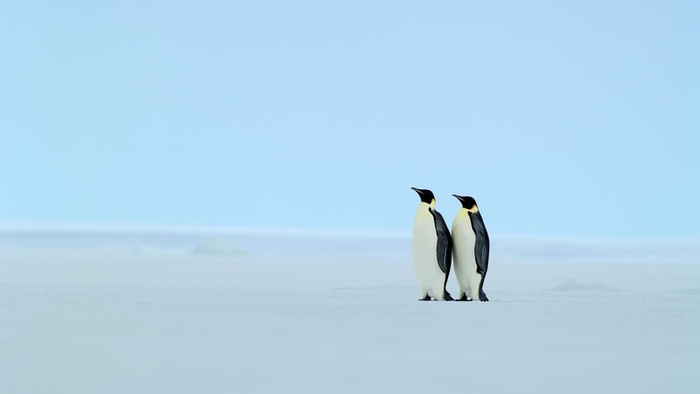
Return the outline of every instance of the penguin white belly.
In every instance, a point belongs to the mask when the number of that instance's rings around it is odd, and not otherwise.
[[[412,245],[413,265],[415,273],[422,290],[422,296],[426,294],[434,298],[441,299],[444,297],[444,289],[445,275],[439,267],[437,259],[437,235],[434,224],[434,219],[430,213],[426,212],[427,216],[419,213],[414,224]]]
[[[479,300],[479,285],[481,281],[481,275],[477,273],[477,265],[474,251],[476,239],[468,214],[460,215],[454,220],[452,228],[454,262],[453,260],[454,269],[460,289],[460,293],[457,297],[461,297],[462,293],[475,300]]]

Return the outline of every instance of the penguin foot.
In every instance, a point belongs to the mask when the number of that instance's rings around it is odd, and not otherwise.
[[[472,299],[470,299],[465,295],[467,294],[462,294],[462,296],[458,299],[455,301],[469,301]]]
[[[431,299],[432,298],[428,295],[427,295],[424,297],[419,299],[419,301],[430,301]]]
[[[443,299],[446,301],[452,301],[454,300],[452,296],[451,296],[449,292],[445,291],[444,290],[444,294]]]
[[[489,300],[485,293],[482,290],[479,295],[479,300],[484,302],[488,302]]]

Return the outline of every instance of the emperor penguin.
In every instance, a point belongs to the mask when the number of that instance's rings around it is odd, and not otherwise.
[[[462,206],[457,213],[452,224],[454,264],[455,273],[460,289],[457,301],[469,301],[474,300],[489,301],[483,290],[484,281],[488,268],[490,246],[489,237],[475,199],[469,196],[452,195],[459,200]]]
[[[420,300],[427,301],[433,299],[451,301],[452,297],[446,290],[446,285],[451,268],[452,252],[452,241],[449,230],[441,214],[435,210],[436,202],[433,192],[427,189],[420,189],[413,187],[412,189],[417,192],[421,200],[418,206],[413,228],[412,246],[413,264],[415,273],[421,288]]]

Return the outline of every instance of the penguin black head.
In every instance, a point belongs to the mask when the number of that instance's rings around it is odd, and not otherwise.
[[[432,191],[427,189],[419,189],[414,187],[410,188],[417,192],[420,197],[422,202],[424,202],[428,204],[432,204],[435,200],[435,197]]]
[[[457,198],[460,202],[462,205],[462,207],[470,211],[477,210],[478,210],[478,208],[476,202],[474,198],[470,196],[461,196],[454,194],[452,195]]]

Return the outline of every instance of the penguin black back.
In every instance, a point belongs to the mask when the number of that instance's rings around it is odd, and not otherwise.
[[[445,285],[446,285],[451,268],[452,258],[452,248],[453,248],[451,235],[442,215],[437,211],[429,208],[429,212],[433,215],[437,236],[437,247],[436,251],[438,264],[443,273],[445,273]]]

